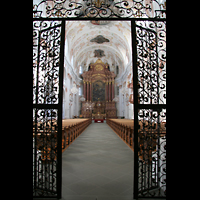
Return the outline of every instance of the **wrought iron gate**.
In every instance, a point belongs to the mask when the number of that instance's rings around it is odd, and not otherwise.
[[[61,145],[62,137],[62,100],[63,78],[64,47],[65,23],[60,20],[54,21],[34,20],[33,23],[33,197],[52,197],[61,198],[61,171],[62,161],[61,157],[62,153]]]
[[[134,102],[134,192],[133,199],[144,198],[166,198],[166,20],[166,0],[108,0],[103,1],[91,0],[79,0],[75,1],[63,0],[33,0],[34,3],[33,8],[33,51],[33,197],[52,197],[61,198],[61,157],[62,101],[63,70],[64,52],[64,48],[65,20],[131,20],[132,26],[133,68]]]
[[[166,198],[166,21],[162,20],[158,20],[138,20],[131,24],[135,27],[135,31],[133,34],[133,41],[136,45],[133,44],[134,52],[134,66],[133,70],[134,80],[134,88],[138,88],[134,92],[134,99],[136,99],[134,106],[134,147],[135,145],[134,153],[135,157],[134,158],[134,198],[136,199],[145,197],[149,198],[153,197]]]

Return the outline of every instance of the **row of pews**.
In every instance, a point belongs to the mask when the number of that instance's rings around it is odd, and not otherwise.
[[[107,123],[118,135],[123,141],[124,139],[124,141],[133,151],[133,146],[134,142],[133,144],[134,134],[134,121],[129,119],[107,119]]]
[[[152,153],[156,151],[158,147],[160,150],[160,146],[161,142],[163,147],[163,152],[165,151],[166,137],[166,122],[156,123],[152,123],[146,120],[142,121],[139,121],[138,128],[139,128],[138,133],[139,156],[141,160],[147,160],[151,161],[152,159]],[[129,147],[133,150],[134,150],[134,120],[126,119],[107,119],[107,123]]]
[[[80,134],[92,123],[92,119],[90,118],[86,118],[88,119],[68,119],[62,120],[62,146],[63,152]]]
[[[37,123],[33,122],[33,139],[34,155],[36,150],[38,155],[42,161],[49,160],[47,161],[56,160],[57,158],[57,138],[58,128],[57,121],[55,120],[45,120]],[[87,127],[92,123],[92,118],[88,119],[68,119],[62,120],[62,153]]]

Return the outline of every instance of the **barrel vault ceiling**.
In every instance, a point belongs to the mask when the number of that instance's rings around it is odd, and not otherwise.
[[[104,63],[108,63],[111,71],[115,71],[116,66],[120,67],[119,68],[119,73],[122,74],[131,61],[132,50],[131,47],[131,21],[66,21],[65,44],[65,58],[68,62],[73,68],[75,73],[79,74],[79,66],[83,66],[83,71],[87,71],[90,63],[94,63],[99,57]]]

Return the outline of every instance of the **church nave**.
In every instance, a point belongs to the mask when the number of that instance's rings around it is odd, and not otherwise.
[[[62,154],[62,200],[100,200],[129,200],[133,199],[133,152],[117,135],[106,123],[92,123],[84,131]]]

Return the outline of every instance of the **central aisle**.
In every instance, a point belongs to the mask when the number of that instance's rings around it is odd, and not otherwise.
[[[62,200],[133,200],[133,152],[117,135],[106,123],[93,123],[62,153]]]

